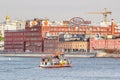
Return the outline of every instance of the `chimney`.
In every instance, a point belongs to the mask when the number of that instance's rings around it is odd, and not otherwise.
[[[111,21],[111,34],[114,35],[115,30],[115,26],[116,26],[113,18]]]

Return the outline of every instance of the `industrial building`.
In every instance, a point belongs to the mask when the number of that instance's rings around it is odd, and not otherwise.
[[[27,20],[26,22],[25,29],[23,30],[13,30],[5,31],[5,50],[3,51],[12,52],[55,52],[61,50],[67,51],[70,52],[70,51],[74,52],[78,51],[79,52],[85,51],[83,52],[91,51],[96,48],[99,48],[94,46],[99,44],[95,44],[96,42],[96,40],[93,44],[93,40],[90,38],[98,38],[107,36],[108,38],[108,35],[111,36],[111,40],[113,36],[119,36],[120,32],[120,30],[112,19],[111,24],[106,27],[102,26],[92,26],[88,24],[90,24],[89,21],[84,20],[81,18],[77,17],[78,21],[80,20],[82,21],[78,24],[74,23],[73,17],[70,21],[64,21],[58,24],[54,22],[52,22],[48,19],[40,19],[36,18],[32,20]],[[110,45],[112,46],[115,45],[114,43]],[[101,46],[99,47],[104,48],[104,46]],[[104,38],[102,41],[106,41]],[[56,36],[58,37],[53,37]]]

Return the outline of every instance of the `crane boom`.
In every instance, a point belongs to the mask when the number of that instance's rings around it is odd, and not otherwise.
[[[109,13],[111,16],[112,12],[111,11],[107,11],[106,7],[104,11],[105,12],[88,12],[88,14],[103,14],[104,18],[104,22],[108,22],[108,19],[107,18]]]

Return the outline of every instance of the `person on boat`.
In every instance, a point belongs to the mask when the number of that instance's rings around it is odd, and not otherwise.
[[[55,65],[56,63],[56,59],[54,57],[52,60],[52,64]]]
[[[43,65],[47,65],[49,61],[49,59],[45,57],[45,58],[42,59],[42,63]]]
[[[64,63],[64,66],[67,62],[67,60],[65,58],[62,62],[63,65]]]
[[[54,54],[53,53],[54,57],[55,58],[60,59],[60,52],[59,51],[57,52]]]
[[[48,59],[47,64],[48,65],[52,65],[51,61]]]
[[[64,58],[64,53],[62,51],[58,51],[58,52],[54,54],[56,58],[60,59],[63,58]]]
[[[42,62],[42,65],[45,64],[45,59],[43,57],[41,64]]]

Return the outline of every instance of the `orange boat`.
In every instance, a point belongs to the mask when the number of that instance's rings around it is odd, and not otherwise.
[[[72,64],[69,58],[65,58],[64,55],[65,54],[53,54],[55,55],[51,55],[45,56],[46,57],[42,58],[42,61],[40,63],[40,67],[43,68],[57,68],[70,67],[72,66]]]

